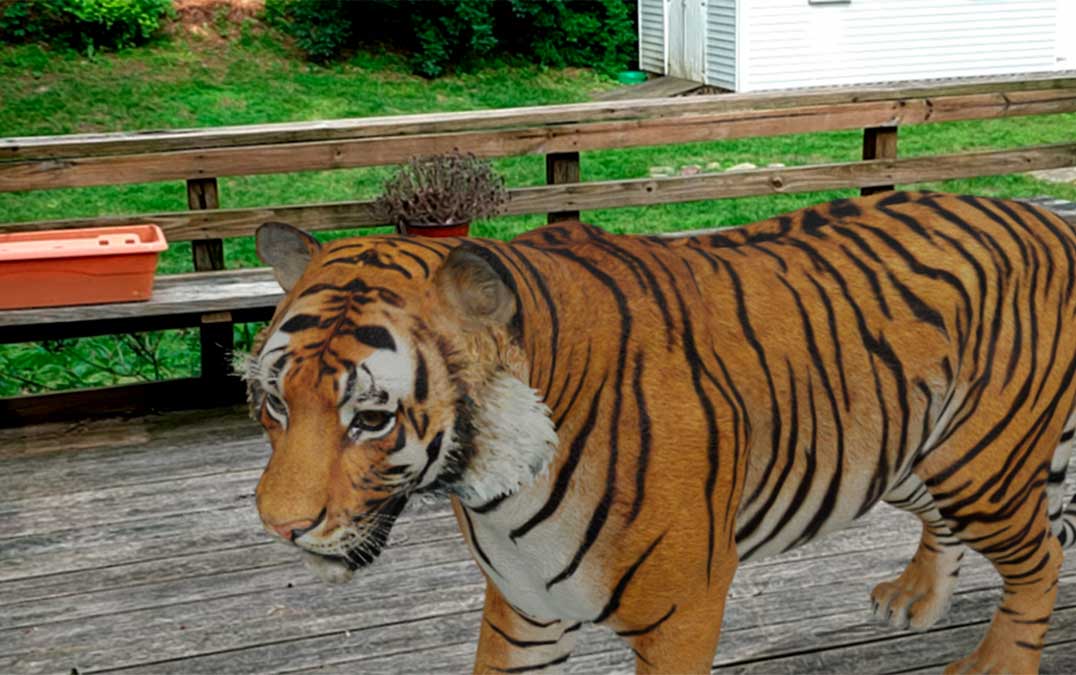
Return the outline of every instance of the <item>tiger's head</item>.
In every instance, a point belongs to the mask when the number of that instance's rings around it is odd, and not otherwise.
[[[556,450],[557,438],[547,407],[527,384],[528,364],[519,342],[518,300],[511,279],[494,256],[475,244],[409,240],[404,237],[362,237],[321,246],[313,237],[288,225],[269,222],[257,230],[257,250],[286,292],[258,350],[246,360],[245,372],[252,409],[269,437],[273,452],[256,490],[258,512],[268,531],[301,549],[308,567],[326,582],[347,581],[354,570],[373,562],[385,544],[394,521],[411,495],[429,491],[449,492],[472,506],[512,492],[542,474]]]

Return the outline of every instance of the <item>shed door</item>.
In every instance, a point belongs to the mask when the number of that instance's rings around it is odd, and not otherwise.
[[[705,15],[705,0],[668,0],[669,4],[668,41],[668,75],[699,82],[704,82],[704,53],[706,20]]]

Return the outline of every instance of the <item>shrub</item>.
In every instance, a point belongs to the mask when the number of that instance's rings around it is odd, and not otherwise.
[[[452,3],[438,2],[411,2],[413,28],[411,32],[417,39],[417,44],[411,46],[413,53],[411,64],[413,71],[427,77],[440,76],[452,62],[465,67],[474,64],[492,53],[497,46],[493,14],[494,0],[461,0]]]
[[[267,0],[266,15],[269,22],[290,34],[310,59],[323,62],[338,57],[350,47],[382,43],[408,54],[411,70],[427,77],[437,77],[453,67],[467,69],[503,55],[519,56],[545,66],[588,66],[609,73],[633,65],[636,49],[635,0],[374,0],[357,4],[343,0]]]
[[[147,42],[158,30],[162,19],[171,16],[173,12],[171,0],[0,0],[0,39],[19,42],[44,40],[82,49],[107,48],[123,48]]]
[[[634,64],[636,57],[636,19],[635,2],[620,0],[509,0],[511,17],[504,17],[500,21],[510,24],[501,32],[508,44],[509,51],[522,54],[532,53],[536,61],[544,65],[556,67],[573,66],[587,66],[610,74]]]
[[[265,15],[267,23],[291,35],[300,49],[313,61],[324,62],[336,57],[349,45],[353,33],[355,5],[347,0],[266,0]]]

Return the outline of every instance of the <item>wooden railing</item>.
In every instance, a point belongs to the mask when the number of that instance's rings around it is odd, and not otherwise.
[[[186,180],[189,210],[2,224],[0,232],[150,222],[160,225],[170,241],[192,241],[195,270],[216,270],[224,268],[222,239],[250,235],[265,220],[282,220],[312,231],[382,225],[369,200],[252,208],[221,208],[217,185],[218,177],[340,169],[402,163],[414,155],[460,150],[489,158],[526,155],[546,156],[547,185],[510,189],[507,215],[546,213],[551,220],[576,217],[579,211],[748,196],[854,188],[867,192],[888,189],[894,185],[1076,166],[1076,137],[1059,144],[898,159],[898,128],[912,125],[1076,112],[1076,73],[1054,73],[942,83],[908,83],[867,88],[840,88],[781,94],[733,94],[652,100],[604,102],[466,112],[184,130],[0,139],[0,192]],[[579,153],[598,150],[862,128],[864,136],[862,161],[659,178],[580,182]],[[227,377],[232,315],[216,311],[201,318],[203,378],[214,380]]]

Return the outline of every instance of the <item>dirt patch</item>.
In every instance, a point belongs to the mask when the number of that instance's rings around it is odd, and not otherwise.
[[[239,22],[247,18],[255,18],[264,8],[265,0],[175,0],[174,5],[177,16],[177,22],[186,27],[203,26],[209,23],[220,21],[228,21]]]

